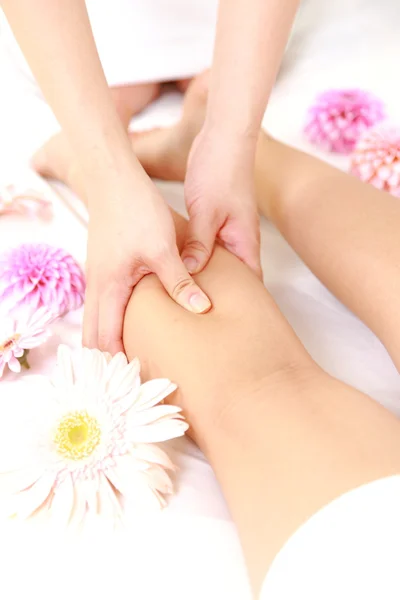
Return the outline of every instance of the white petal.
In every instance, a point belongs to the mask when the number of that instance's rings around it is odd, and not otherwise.
[[[159,466],[154,466],[146,472],[149,479],[149,483],[152,488],[156,489],[163,494],[173,494],[173,485],[171,480],[169,476],[163,468]]]
[[[72,354],[71,350],[67,346],[62,344],[63,345],[59,345],[57,355],[57,367],[55,379],[57,385],[68,390],[74,385],[75,381],[74,371],[72,359]]]
[[[126,364],[126,358],[121,352],[115,356],[113,358],[107,369],[107,382],[106,391],[108,392],[110,399],[114,402],[121,398],[138,390],[140,386],[140,364],[138,359],[134,359],[131,363]]]
[[[138,443],[142,442],[147,443],[155,443],[165,441],[183,436],[188,428],[188,424],[183,420],[176,418],[168,418],[152,424],[146,425],[129,430],[129,437],[133,443]]]
[[[83,491],[85,495],[88,508],[88,511],[96,515],[98,511],[98,500],[97,495],[99,483],[99,479],[98,475],[94,475],[92,479],[88,479],[80,484]]]
[[[25,490],[31,486],[43,475],[44,471],[43,467],[34,468],[26,468],[1,474],[0,477],[0,494],[3,495],[9,494],[11,495],[16,494]]]
[[[71,514],[70,523],[71,527],[79,527],[83,520],[87,511],[87,503],[86,498],[85,491],[82,487],[79,481],[74,484],[73,488],[74,494],[73,505]]]
[[[25,519],[29,517],[38,509],[39,509],[46,500],[51,492],[55,482],[56,476],[54,472],[46,472],[29,489],[20,493],[15,496],[16,504],[16,514],[20,519]]]
[[[160,405],[144,410],[133,410],[128,414],[127,419],[127,427],[136,427],[153,423],[163,418],[171,415],[175,415],[181,412],[180,408],[176,406],[166,405]]]
[[[148,462],[158,464],[168,469],[172,470],[176,469],[166,452],[154,444],[138,444],[130,451],[133,456]]]
[[[107,363],[106,358],[100,350],[94,349],[82,348],[82,367],[79,379],[79,386],[92,396],[101,398],[104,391],[105,375],[107,367]]]
[[[107,476],[114,487],[132,504],[141,509],[151,509],[160,508],[161,503],[158,496],[151,487],[146,472],[139,472],[132,470],[126,471],[125,466],[118,460],[114,469],[107,472]]]
[[[135,407],[149,408],[157,404],[177,389],[176,385],[172,383],[167,379],[155,379],[144,383],[140,389],[138,397],[135,403]]]
[[[9,360],[8,363],[8,365],[9,369],[15,373],[19,373],[21,370],[21,365],[17,359],[12,355]]]
[[[112,488],[109,481],[103,473],[100,473],[99,477],[98,498],[99,514],[106,519],[114,522],[120,519],[122,514],[121,507],[115,492]]]
[[[68,474],[64,481],[57,487],[51,504],[51,518],[53,523],[58,526],[66,527],[69,521],[72,512],[74,501],[74,489],[71,476]]]

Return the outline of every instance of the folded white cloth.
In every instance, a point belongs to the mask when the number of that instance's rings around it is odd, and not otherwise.
[[[394,476],[370,483],[352,491],[335,500],[315,515],[293,535],[276,558],[266,578],[260,600],[322,600],[377,600],[398,600],[400,596],[400,572],[399,568],[400,546],[400,476]]]

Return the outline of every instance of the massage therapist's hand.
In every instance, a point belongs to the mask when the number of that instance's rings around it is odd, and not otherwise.
[[[208,131],[204,128],[194,141],[189,157],[185,186],[185,196],[189,219],[188,231],[182,257],[189,271],[195,273],[201,270],[210,258],[216,240],[250,267],[261,278],[260,251],[260,236],[259,219],[254,190],[254,144],[251,140],[246,148],[246,141],[228,140],[217,132]]]
[[[87,274],[87,288],[85,305],[83,342],[85,346],[101,348],[113,354],[123,349],[122,340],[122,329],[125,310],[133,289],[142,277],[150,273],[156,273],[168,293],[178,304],[195,313],[205,313],[211,306],[209,300],[191,278],[180,257],[176,243],[175,227],[168,207],[155,186],[134,159],[132,167],[126,166],[114,175],[91,177],[87,189],[90,219],[89,224]]]

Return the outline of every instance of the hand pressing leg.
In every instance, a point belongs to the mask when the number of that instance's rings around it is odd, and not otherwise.
[[[398,368],[400,367],[400,315],[397,301],[400,295],[400,203],[398,199],[367,185],[315,158],[270,138],[262,131],[258,142],[255,169],[256,190],[260,211],[272,221],[303,260],[327,287],[371,328],[386,346]],[[182,119],[174,128],[132,136],[133,149],[146,169],[156,177],[183,180],[190,147],[203,122],[207,98],[207,73],[191,84],[186,95]]]
[[[319,509],[343,493],[364,483],[400,472],[400,423],[394,416],[369,398],[323,373],[312,361],[260,281],[235,257],[217,246],[208,266],[196,278],[212,299],[214,309],[207,315],[197,316],[187,313],[168,298],[155,276],[148,276],[136,287],[126,313],[124,332],[124,345],[130,358],[138,355],[142,362],[145,377],[166,376],[179,383],[179,391],[175,401],[183,407],[191,426],[191,434],[210,460],[223,490],[240,535],[254,589],[258,591],[267,569],[278,552],[293,532]],[[178,244],[182,242],[185,224],[181,217],[176,217]]]

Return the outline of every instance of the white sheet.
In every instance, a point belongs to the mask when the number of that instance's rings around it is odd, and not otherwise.
[[[180,491],[163,515],[161,529],[150,539],[143,531],[129,531],[123,540],[104,541],[90,546],[99,562],[93,565],[78,591],[82,595],[87,588],[90,598],[104,597],[114,584],[120,597],[146,600],[165,596],[174,598],[247,600],[249,596],[238,540],[211,470],[196,449],[188,443],[179,442],[175,447],[181,467]],[[305,111],[316,92],[332,86],[358,86],[370,89],[385,99],[390,113],[400,123],[400,88],[396,80],[399,48],[400,5],[392,1],[338,0],[330,6],[317,0],[307,0],[291,43],[279,81],[273,94],[265,122],[271,133],[294,145],[313,151],[302,138],[301,129]],[[380,342],[321,285],[272,227],[264,220],[262,224],[263,258],[266,285],[313,357],[330,373],[366,392],[400,415],[400,378]],[[0,106],[0,182],[24,178],[29,155],[59,126],[30,80],[0,52],[1,85]],[[75,584],[70,574],[79,569],[79,550],[67,556],[60,543],[47,552],[41,536],[40,552],[32,550],[39,538],[30,538],[24,528],[17,535],[1,532],[2,586],[13,583],[7,599],[18,599],[37,588],[44,600],[53,597],[56,575],[62,574],[62,585],[57,584],[58,598],[70,597]],[[5,220],[0,222],[0,248],[32,239],[41,239],[65,246],[82,262],[85,256],[85,228],[56,197],[52,196],[55,202],[56,218],[52,226]],[[54,361],[54,348],[60,339],[76,345],[79,341],[81,313],[69,316],[46,349],[37,352],[33,370],[48,370]],[[179,113],[179,99],[174,94],[158,102],[135,122],[138,128],[172,122]],[[160,184],[161,191],[175,208],[183,210],[182,189],[179,184]],[[17,393],[18,385],[0,382],[0,396]],[[341,167],[346,161],[330,155],[323,157]],[[160,577],[153,577],[151,569],[160,569]],[[57,187],[57,191],[69,198],[65,191]]]

